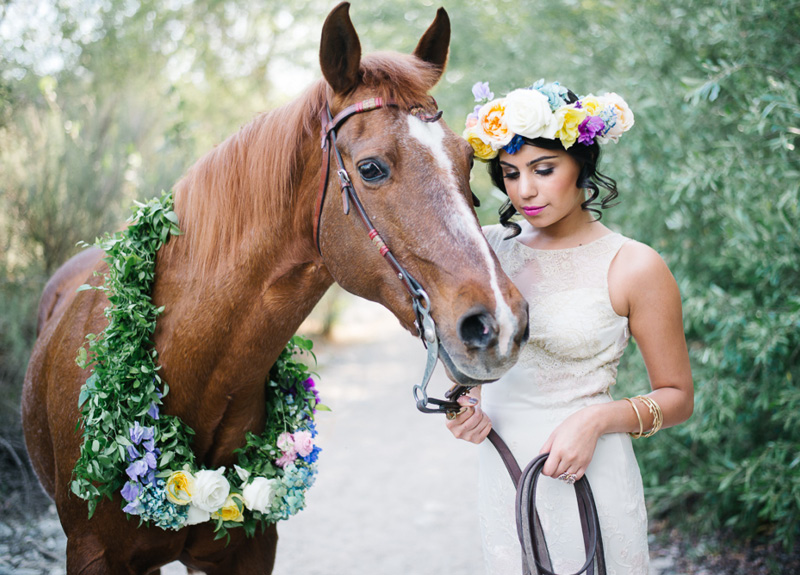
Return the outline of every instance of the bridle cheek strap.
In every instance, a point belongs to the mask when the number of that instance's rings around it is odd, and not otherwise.
[[[452,398],[448,401],[429,399],[425,391],[437,361],[439,343],[435,325],[431,313],[430,299],[421,285],[398,261],[369,218],[347,172],[341,155],[336,146],[336,131],[347,119],[356,114],[398,105],[392,100],[376,97],[348,106],[332,118],[328,103],[321,112],[321,137],[322,159],[320,185],[316,199],[313,226],[313,235],[318,252],[321,256],[320,236],[321,218],[329,182],[331,155],[332,151],[337,164],[337,173],[342,195],[343,212],[349,214],[352,205],[366,230],[369,238],[410,294],[416,318],[416,323],[419,334],[428,352],[428,358],[422,385],[415,386],[414,395],[419,411],[439,413],[457,410],[461,407]],[[420,109],[414,114],[423,121],[435,122],[442,116],[440,111],[433,115],[424,115]],[[429,404],[437,406],[431,408]]]

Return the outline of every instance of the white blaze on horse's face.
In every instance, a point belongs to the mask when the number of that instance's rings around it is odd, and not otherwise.
[[[470,224],[473,216],[464,196],[459,190],[454,170],[454,164],[444,145],[445,132],[439,122],[425,122],[412,115],[407,115],[409,135],[428,148],[436,161],[436,165],[442,176],[441,180],[445,185],[447,198],[437,204],[447,206],[444,217],[452,234],[463,245],[478,253],[490,275],[489,279],[496,303],[496,307],[494,315],[499,327],[498,344],[501,355],[505,356],[510,354],[514,336],[518,330],[517,322],[510,306],[503,296],[498,280],[497,270],[488,245],[478,228]]]

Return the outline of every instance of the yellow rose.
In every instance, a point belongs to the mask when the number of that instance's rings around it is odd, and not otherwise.
[[[244,507],[244,502],[242,496],[237,493],[232,493],[227,498],[223,506],[211,516],[215,518],[220,518],[225,521],[242,522],[244,519],[242,511]]]
[[[587,111],[588,115],[595,116],[599,116],[601,112],[605,106],[595,95],[589,95],[584,97],[580,100],[582,107]]]
[[[497,156],[499,152],[492,147],[484,138],[480,133],[480,126],[476,124],[475,126],[464,131],[463,136],[473,148],[475,157],[481,160],[487,161]]]
[[[580,108],[576,108],[573,104],[560,107],[555,113],[561,120],[561,128],[556,132],[555,136],[560,139],[565,149],[567,149],[573,145],[579,136],[579,132],[578,128],[587,115],[587,110]]]
[[[505,118],[506,100],[502,98],[487,103],[482,106],[478,112],[479,121],[477,126],[482,132],[484,137],[484,141],[490,143],[495,150],[499,150],[510,142],[514,135],[508,128]]]
[[[168,500],[173,503],[179,505],[186,505],[191,502],[192,494],[194,487],[194,478],[192,474],[187,471],[175,471],[168,478],[166,484],[166,492]]]

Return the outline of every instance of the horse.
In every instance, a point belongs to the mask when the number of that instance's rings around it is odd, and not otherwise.
[[[349,16],[349,4],[341,3],[327,16],[321,32],[320,63],[322,77],[286,106],[261,114],[196,162],[174,186],[174,207],[184,234],[170,240],[158,251],[152,297],[156,305],[165,306],[153,337],[161,365],[161,375],[170,386],[161,411],[181,417],[195,432],[193,447],[198,462],[212,468],[231,465],[248,432],[260,432],[265,426],[265,381],[280,352],[318,300],[334,282],[353,293],[387,307],[410,333],[417,334],[413,298],[396,269],[383,261],[389,249],[402,269],[418,280],[427,295],[440,344],[439,355],[452,381],[471,386],[496,380],[515,363],[527,334],[527,303],[503,272],[480,231],[469,181],[473,150],[439,118],[430,91],[443,74],[449,50],[450,21],[441,7],[412,54],[381,52],[362,56],[359,38]],[[120,496],[100,502],[90,520],[85,502],[70,493],[71,474],[80,449],[78,397],[89,371],[76,366],[75,357],[87,333],[100,333],[107,323],[102,312],[109,302],[101,290],[75,291],[80,284],[100,285],[104,254],[96,248],[86,250],[62,266],[45,288],[39,311],[39,332],[25,377],[22,405],[25,438],[32,464],[45,491],[54,499],[67,540],[67,568],[69,575],[160,573],[160,567],[175,560],[208,574],[271,573],[278,539],[275,524],[247,539],[240,529],[230,531],[230,541],[216,540],[211,522],[169,531],[143,525],[122,513]],[[365,101],[392,103],[353,115],[337,126],[333,151],[342,166],[338,171],[319,152],[324,120]],[[349,209],[351,201],[335,191],[346,176],[360,195],[360,207],[380,232],[381,251]]]

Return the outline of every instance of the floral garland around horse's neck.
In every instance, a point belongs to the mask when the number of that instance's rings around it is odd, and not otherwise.
[[[235,451],[239,463],[231,468],[207,469],[197,464],[191,446],[193,430],[177,417],[161,413],[160,406],[169,389],[158,373],[160,368],[152,339],[158,315],[164,311],[152,303],[150,293],[155,271],[155,255],[170,236],[180,234],[171,191],[142,205],[137,203],[126,230],[95,241],[107,254],[108,271],[101,286],[82,285],[78,290],[95,289],[105,292],[110,304],[104,311],[109,324],[101,334],[87,334],[88,348],[81,347],[76,361],[80,367],[93,370],[81,389],[79,401],[84,436],[71,487],[73,493],[88,501],[90,518],[102,496],[110,498],[118,491],[124,500],[123,511],[159,528],[176,530],[186,526],[209,521],[216,522],[217,539],[227,535],[227,528],[243,527],[247,535],[298,512],[304,507],[306,490],[314,483],[319,447],[315,445],[315,412],[329,409],[321,403],[308,367],[294,356],[313,353],[311,341],[295,335],[271,368],[266,386],[266,427],[261,435],[247,433],[245,446]]]

